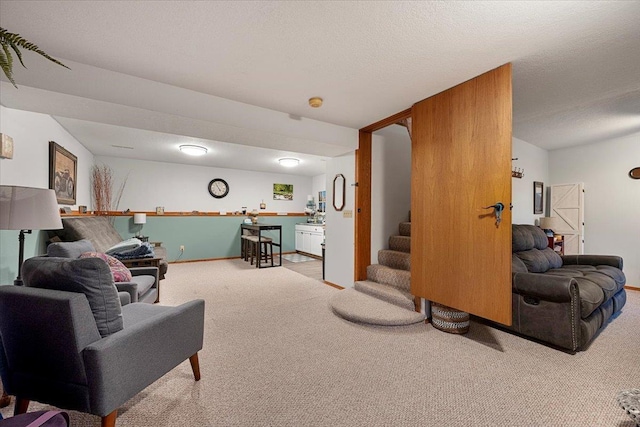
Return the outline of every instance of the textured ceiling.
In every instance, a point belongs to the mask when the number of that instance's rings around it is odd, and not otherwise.
[[[422,2],[314,1],[296,2],[94,1],[0,1],[0,25],[39,44],[48,53],[72,64],[72,72],[55,66],[30,53],[24,56],[29,70],[15,69],[18,91],[3,83],[0,101],[4,106],[43,112],[64,118],[276,149],[330,157],[352,149],[357,141],[355,130],[407,108],[416,102],[509,61],[514,64],[514,136],[547,149],[593,142],[639,131],[640,65],[640,1],[603,2]],[[66,127],[73,134],[77,128],[81,143],[91,139],[90,127],[67,120]],[[321,109],[311,109],[306,102],[310,96],[322,96],[326,102]],[[116,155],[106,148],[99,154]]]

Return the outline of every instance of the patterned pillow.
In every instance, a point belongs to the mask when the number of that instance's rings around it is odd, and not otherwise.
[[[80,255],[80,258],[100,258],[104,260],[109,266],[113,276],[115,282],[128,282],[132,280],[132,276],[130,271],[122,262],[115,258],[111,256],[104,253],[96,252],[85,252]]]

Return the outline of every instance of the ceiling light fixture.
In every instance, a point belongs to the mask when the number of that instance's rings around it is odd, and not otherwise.
[[[195,145],[191,145],[187,144],[185,145],[180,145],[179,147],[180,151],[186,154],[193,156],[200,156],[205,154],[208,152],[207,148],[201,146]]]
[[[294,167],[299,165],[300,161],[299,159],[293,158],[282,158],[278,160],[280,165],[284,166],[285,167]]]
[[[309,105],[313,108],[317,108],[321,107],[323,103],[323,99],[319,97],[313,97],[309,99]]]

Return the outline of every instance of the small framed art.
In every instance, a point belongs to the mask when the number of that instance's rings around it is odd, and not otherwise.
[[[49,188],[54,190],[58,204],[64,204],[75,205],[76,201],[77,171],[77,157],[53,141],[49,141]]]
[[[543,196],[544,186],[542,182],[538,182],[534,181],[533,184],[534,187],[533,192],[533,198],[534,214],[543,214]]]

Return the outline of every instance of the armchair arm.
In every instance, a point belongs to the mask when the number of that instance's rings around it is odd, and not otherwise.
[[[536,297],[546,301],[555,302],[570,302],[576,293],[577,283],[572,277],[548,275],[536,273],[512,273],[512,288],[513,292],[521,295]]]
[[[132,304],[123,308],[123,315],[130,313],[132,319],[146,317],[128,327],[125,316],[125,329],[84,347],[83,354],[89,386],[91,413],[104,417],[123,404],[153,382],[202,349],[204,326],[204,300],[195,300],[176,307],[168,307],[144,304]]]
[[[620,256],[608,255],[563,255],[561,257],[564,265],[591,265],[595,266],[600,265],[608,265],[623,270],[623,260]]]
[[[158,283],[159,271],[158,267],[133,267],[129,269],[132,275],[133,276],[146,275],[150,275],[155,277],[155,284],[157,285]]]
[[[115,282],[115,285],[118,292],[126,292],[129,294],[131,303],[138,302],[138,298],[137,285],[136,283],[128,282]]]

